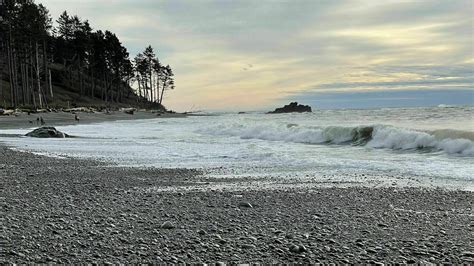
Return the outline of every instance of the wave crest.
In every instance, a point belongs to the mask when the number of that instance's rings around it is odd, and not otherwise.
[[[309,144],[332,144],[362,146],[373,148],[384,148],[396,150],[410,150],[441,151],[449,154],[453,154],[465,156],[474,156],[474,142],[466,138],[458,138],[461,136],[472,136],[472,132],[468,132],[449,130],[442,130],[431,132],[424,132],[382,125],[370,126],[346,127],[333,126],[325,127],[301,127],[295,124],[280,126],[247,126],[240,124],[236,124],[226,127],[222,126],[198,130],[197,133],[205,134],[230,136],[239,137],[242,139],[258,139],[272,141],[280,141]]]

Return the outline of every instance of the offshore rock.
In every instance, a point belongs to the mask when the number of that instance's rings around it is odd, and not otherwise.
[[[296,102],[291,102],[290,104],[280,108],[277,108],[273,111],[267,113],[285,113],[300,112],[298,113],[307,112],[312,112],[312,111],[311,107],[307,105],[303,105],[299,104]]]

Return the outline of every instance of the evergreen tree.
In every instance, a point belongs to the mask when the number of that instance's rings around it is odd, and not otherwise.
[[[59,26],[52,28],[52,20],[46,7],[40,4],[35,4],[33,0],[6,0],[0,2],[0,78],[6,77],[10,84],[8,88],[0,88],[0,105],[9,105],[13,107],[23,105],[44,108],[54,99],[51,68],[54,64],[56,79],[61,81],[64,86],[79,93],[80,97],[99,97],[106,101],[122,101],[124,96],[129,96],[132,91],[130,84],[134,81],[138,82],[137,94],[142,101],[157,102],[162,102],[164,90],[174,88],[171,68],[162,66],[151,46],[147,47],[131,61],[127,50],[116,35],[109,31],[94,31],[87,20],[81,20],[77,15],[69,15],[67,11],[63,12],[56,21]]]

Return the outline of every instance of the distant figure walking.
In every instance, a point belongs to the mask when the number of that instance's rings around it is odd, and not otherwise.
[[[41,117],[40,116],[40,121],[41,125],[44,125],[45,123],[44,119]]]
[[[75,121],[79,122],[80,119],[79,118],[77,114],[75,114]]]

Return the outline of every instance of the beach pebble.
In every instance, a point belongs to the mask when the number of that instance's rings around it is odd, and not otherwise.
[[[253,208],[252,204],[248,202],[240,202],[238,206],[240,207],[249,208]]]
[[[176,227],[171,223],[172,222],[167,221],[163,223],[160,227],[163,229],[172,229]]]
[[[241,247],[243,249],[255,249],[256,247],[255,245],[251,244],[242,244]]]
[[[474,258],[474,253],[472,252],[465,252],[461,253],[462,258],[463,257],[467,257]]]
[[[186,191],[182,193],[148,191],[149,187],[174,187],[187,186],[192,175],[184,170],[172,169],[135,170],[103,166],[97,163],[71,160],[63,161],[20,153],[12,157],[13,151],[4,152],[0,146],[0,161],[7,164],[8,173],[0,172],[5,187],[0,209],[4,210],[5,222],[0,227],[6,242],[15,244],[6,246],[5,261],[21,264],[49,263],[72,264],[83,262],[120,264],[131,263],[178,263],[201,264],[207,262],[219,262],[233,264],[323,264],[334,263],[375,264],[386,261],[395,263],[422,262],[437,264],[472,264],[474,256],[467,236],[474,227],[466,213],[471,212],[472,192],[438,190],[434,191],[411,188],[401,189],[395,193],[393,189],[341,188],[302,190],[283,187],[281,191],[265,190],[240,192],[240,198],[232,191]],[[419,212],[395,211],[387,208],[388,202],[398,207]],[[22,170],[17,165],[24,165],[25,156],[33,163]],[[241,201],[254,205],[253,210],[239,205]],[[37,178],[28,178],[28,173],[36,173]],[[449,219],[442,215],[448,209]],[[435,211],[438,205],[441,211]]]
[[[248,237],[249,242],[250,241],[255,241],[253,242],[257,241],[257,238],[255,237],[249,236],[251,237]]]
[[[283,244],[283,242],[279,239],[275,239],[274,242],[278,244]]]
[[[292,244],[289,248],[289,251],[295,253],[299,253],[306,252],[307,250],[305,246],[301,245]]]

